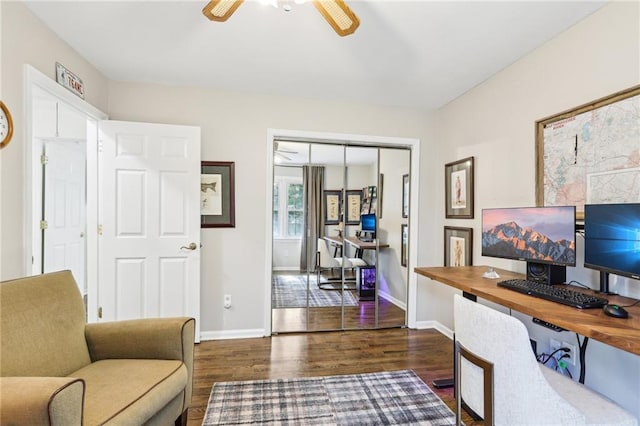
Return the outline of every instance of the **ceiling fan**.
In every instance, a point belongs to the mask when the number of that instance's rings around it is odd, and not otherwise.
[[[287,155],[285,154],[290,154],[297,155],[298,153],[297,151],[289,150],[291,149],[282,148],[279,143],[279,142],[275,141],[274,144],[274,151],[275,155],[280,157],[285,160],[290,161],[293,159]]]
[[[359,27],[359,19],[347,5],[343,0],[312,0],[313,4],[332,27],[338,35],[343,36],[352,34]],[[202,12],[209,20],[222,22],[227,20],[243,2],[245,0],[211,0],[204,8]]]

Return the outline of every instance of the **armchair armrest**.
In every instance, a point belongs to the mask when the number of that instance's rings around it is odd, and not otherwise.
[[[82,424],[85,385],[83,380],[77,378],[63,377],[0,377],[0,384],[0,424],[23,425],[78,425]]]
[[[179,317],[175,318],[157,318],[130,320],[87,324],[85,328],[85,335],[91,359],[93,362],[104,359],[169,359],[185,361],[186,357],[192,357],[193,353],[195,322],[194,318]]]
[[[185,407],[189,406],[192,393],[193,364],[195,332],[195,318],[177,317],[175,318],[155,318],[86,324],[85,329],[85,335],[90,356],[93,362],[104,359],[164,359],[181,360],[187,368],[189,381],[185,393]]]

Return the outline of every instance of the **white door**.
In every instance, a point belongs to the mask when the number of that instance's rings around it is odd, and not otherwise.
[[[200,280],[200,210],[199,199],[200,177],[200,128],[186,126],[110,121],[102,121],[100,125],[99,170],[99,268],[98,279],[99,311],[102,319],[106,321],[153,317],[190,316],[196,318],[196,340],[199,340]]]
[[[42,273],[70,269],[82,293],[86,294],[85,271],[85,235],[86,213],[85,180],[85,149],[84,142],[55,141],[46,141],[44,145],[45,162],[43,170],[44,181],[43,190],[44,219],[47,228],[43,230],[43,244],[44,250]]]

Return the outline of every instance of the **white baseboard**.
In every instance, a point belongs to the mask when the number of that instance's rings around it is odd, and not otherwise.
[[[239,339],[244,338],[254,338],[271,336],[263,329],[248,329],[244,330],[236,330],[214,331],[201,331],[201,341],[214,340]]]
[[[428,329],[432,328],[435,329],[452,340],[453,340],[454,332],[437,321],[418,321],[416,324],[416,329]]]
[[[397,299],[393,297],[389,294],[385,292],[381,291],[379,291],[378,296],[390,302],[396,306],[406,311],[406,304],[403,300]]]

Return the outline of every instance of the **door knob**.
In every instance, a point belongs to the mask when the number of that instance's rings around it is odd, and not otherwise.
[[[191,242],[188,246],[183,246],[179,249],[183,249],[194,250],[197,248],[197,244],[195,242]]]

